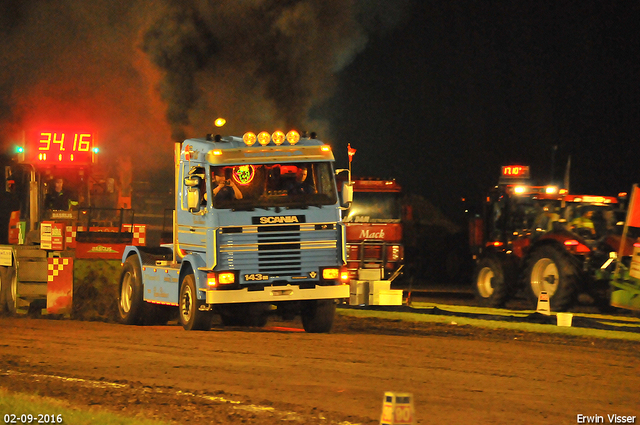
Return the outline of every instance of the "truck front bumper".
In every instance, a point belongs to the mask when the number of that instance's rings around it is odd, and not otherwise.
[[[316,300],[323,299],[338,299],[349,298],[350,294],[350,288],[348,284],[328,286],[317,286],[313,288],[302,289],[296,285],[276,286],[266,287],[262,290],[250,291],[246,288],[235,290],[206,290],[206,304],[212,304],[245,303],[252,302],[266,302],[273,303],[287,301]]]

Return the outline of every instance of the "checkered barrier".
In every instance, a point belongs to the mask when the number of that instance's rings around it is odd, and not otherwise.
[[[53,282],[55,277],[58,277],[64,270],[67,265],[68,267],[70,263],[69,258],[50,258],[48,262],[48,269],[47,276],[48,282]]]
[[[135,246],[146,246],[146,232],[147,224],[134,224],[132,229],[132,224],[124,224],[122,229],[133,233],[133,237],[132,244]],[[85,231],[84,226],[66,226],[65,233],[65,243],[67,248],[76,248],[76,240],[77,232],[81,232]],[[117,228],[110,227],[106,228],[102,227],[92,227],[91,231],[117,231]]]
[[[132,226],[131,224],[123,224],[123,228],[128,231],[132,231],[133,235],[133,239],[132,244],[135,246],[146,246],[146,224],[133,224],[133,230],[131,230]]]

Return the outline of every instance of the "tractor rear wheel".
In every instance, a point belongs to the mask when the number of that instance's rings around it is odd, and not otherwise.
[[[509,268],[501,261],[498,258],[489,256],[480,259],[477,263],[474,274],[474,292],[477,300],[481,305],[499,308],[503,307],[509,299],[511,295],[510,279],[512,278]]]
[[[568,254],[557,249],[551,246],[544,246],[535,250],[531,255],[527,263],[527,268],[524,276],[527,281],[529,296],[533,302],[537,304],[538,297],[542,291],[548,292],[550,308],[554,311],[565,311],[571,308],[577,300],[578,290],[578,272],[572,263]]]

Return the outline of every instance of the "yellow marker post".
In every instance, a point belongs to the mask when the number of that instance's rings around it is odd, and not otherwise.
[[[383,400],[383,407],[380,421],[380,425],[414,425],[415,423],[413,401],[413,397],[411,393],[385,392]]]
[[[545,291],[541,291],[538,297],[537,310],[538,313],[546,315],[550,315],[550,302],[548,293]]]

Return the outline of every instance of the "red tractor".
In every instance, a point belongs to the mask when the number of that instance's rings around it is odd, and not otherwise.
[[[522,293],[533,302],[537,301],[540,292],[545,291],[549,296],[551,310],[559,311],[568,310],[576,303],[581,292],[589,294],[600,307],[609,306],[607,293],[609,275],[612,271],[611,253],[617,251],[621,240],[621,225],[624,220],[624,211],[618,198],[609,196],[572,195],[554,186],[532,186],[527,166],[503,166],[500,182],[487,195],[482,214],[473,218],[470,223],[470,243],[476,265],[473,282],[476,297],[483,305],[502,307],[512,298]]]

